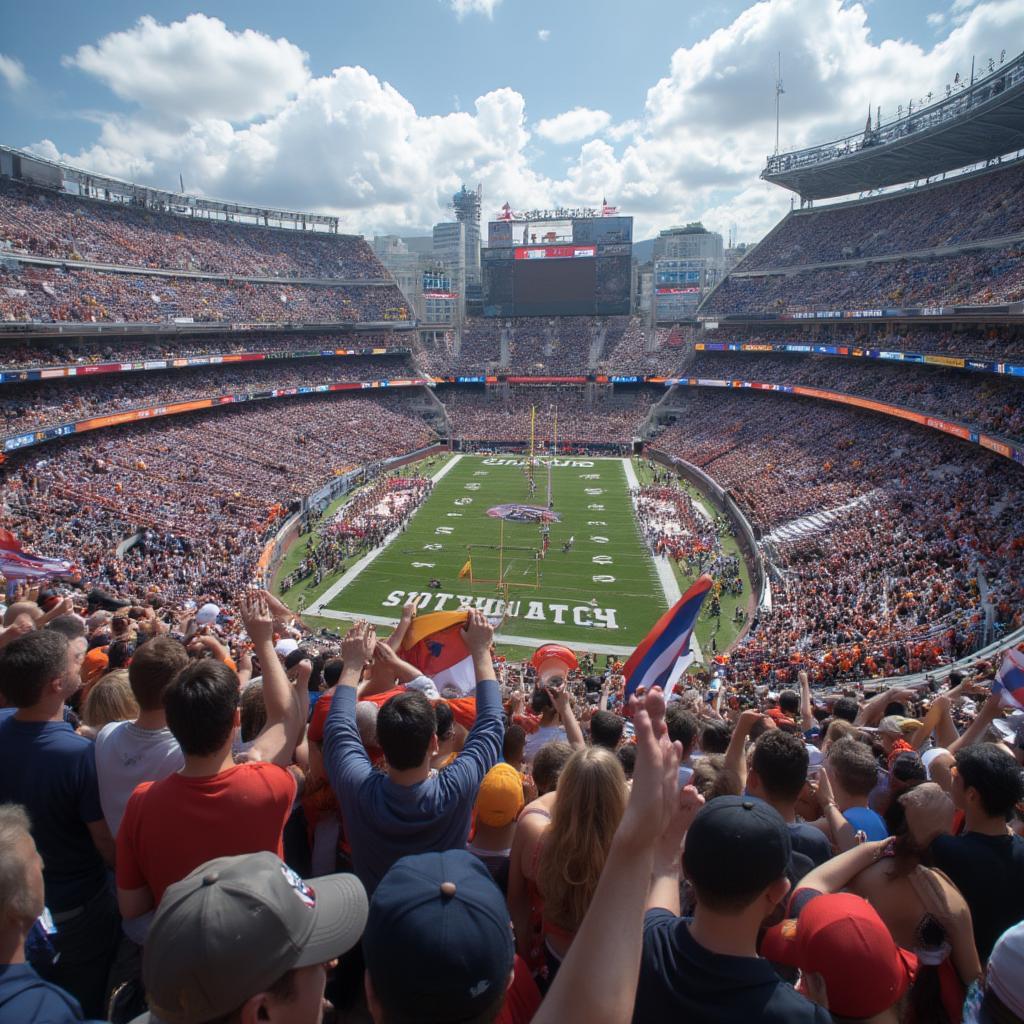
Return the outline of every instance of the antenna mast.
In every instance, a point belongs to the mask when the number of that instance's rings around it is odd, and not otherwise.
[[[780,103],[780,97],[784,94],[784,90],[782,82],[781,57],[781,50],[778,54],[778,66],[775,87],[776,123],[775,144],[774,155],[778,156],[779,150]]]

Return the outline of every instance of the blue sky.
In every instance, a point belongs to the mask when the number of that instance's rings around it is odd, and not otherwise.
[[[443,216],[443,199],[461,179],[484,182],[486,206],[599,201],[603,193],[638,218],[638,234],[699,216],[723,232],[736,222],[741,237],[757,238],[788,205],[788,196],[756,181],[773,136],[772,78],[775,51],[784,51],[783,145],[802,145],[861,127],[868,102],[894,108],[902,93],[938,91],[954,70],[969,71],[971,51],[986,59],[1007,38],[1024,38],[1024,4],[1010,0],[882,0],[862,6],[831,0],[779,0],[686,5],[670,0],[381,0],[375,2],[241,2],[59,5],[16,5],[0,4],[0,141],[156,184],[171,185],[181,172],[187,187],[209,195],[339,212],[354,230],[420,230]],[[369,75],[332,72],[360,67]]]

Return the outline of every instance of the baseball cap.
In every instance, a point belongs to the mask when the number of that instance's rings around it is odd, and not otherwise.
[[[282,657],[286,657],[294,651],[298,649],[298,645],[297,641],[290,637],[286,637],[277,641],[275,648],[275,652]]]
[[[196,623],[201,626],[204,625],[212,625],[216,623],[221,610],[216,604],[210,603],[205,603],[199,609],[196,614]]]
[[[524,804],[524,797],[522,779],[518,771],[512,766],[506,763],[499,763],[490,769],[483,779],[479,789],[476,805],[476,812],[479,820],[487,826],[502,827],[513,821]]]
[[[798,968],[805,973],[820,973],[825,980],[829,1011],[838,1016],[858,1019],[869,1018],[894,1005],[908,989],[916,975],[918,963],[914,954],[897,946],[888,929],[872,906],[861,897],[846,893],[818,895],[805,904],[796,919],[790,919],[768,929],[761,944],[761,955],[774,962]]]
[[[366,966],[374,988],[386,1008],[405,1021],[441,1022],[471,1020],[499,1002],[505,991],[513,964],[514,948],[509,915],[504,898],[480,859],[463,849],[406,856],[392,866],[373,893],[362,944]]]
[[[1006,1008],[1019,1018],[1024,1016],[1024,923],[1020,923],[1005,931],[996,943],[987,964],[986,987],[996,995]]]
[[[877,731],[882,734],[901,735],[903,731],[902,727],[904,720],[903,716],[895,715],[890,715],[882,719],[877,728]]]
[[[568,670],[575,670],[578,666],[578,660],[574,652],[562,645],[554,644],[545,644],[536,650],[531,659],[532,666],[539,671],[544,663],[550,660],[560,661]]]
[[[686,877],[699,889],[722,895],[743,892],[759,892],[786,874],[791,855],[790,833],[782,816],[766,802],[750,796],[721,796],[706,804],[697,814],[688,832],[683,858]]]
[[[212,859],[166,890],[148,933],[143,956],[143,980],[153,1020],[174,1024],[214,1019],[230,1013],[292,969],[323,963],[344,953],[358,942],[367,918],[367,898],[362,883],[352,874],[332,874],[305,882],[271,852]]]

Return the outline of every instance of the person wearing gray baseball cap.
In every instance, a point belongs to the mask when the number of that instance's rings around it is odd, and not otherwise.
[[[143,957],[143,980],[150,1010],[131,1023],[141,1024],[319,1024],[323,1015],[327,964],[358,943],[367,919],[368,901],[363,885],[353,874],[334,874],[304,881],[272,853],[262,852],[210,860],[167,889],[147,936]]]

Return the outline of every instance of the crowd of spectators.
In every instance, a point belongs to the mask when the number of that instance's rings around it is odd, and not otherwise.
[[[1013,438],[1024,438],[1024,390],[1015,378],[977,374],[958,370],[880,361],[850,361],[834,357],[697,352],[689,366],[689,373],[702,378],[738,379],[814,387],[843,392],[908,407],[915,410],[968,423],[994,433]]]
[[[1024,251],[1019,245],[996,249],[988,249],[930,258],[902,259],[859,266],[833,267],[757,276],[728,276],[700,307],[701,314],[768,313],[772,314],[926,306],[979,305],[1015,302],[1024,299]]]
[[[408,604],[393,628],[355,622],[336,652],[324,650],[289,610],[264,590],[236,591],[232,615],[213,602],[127,602],[73,588],[66,597],[35,587],[22,589],[6,612],[0,641],[0,850],[5,947],[0,979],[4,1021],[140,1020],[198,1024],[226,1020],[321,1024],[328,996],[342,1019],[520,1024],[651,1024],[671,1019],[778,1024],[1011,1022],[1024,1000],[1024,727],[990,689],[996,667],[988,662],[929,687],[815,694],[806,671],[775,688],[718,669],[687,674],[669,691],[630,692],[619,661],[603,671],[558,644],[538,649],[526,671],[512,672],[493,649],[494,627],[480,610],[464,611],[440,644]],[[438,647],[460,642],[471,673],[458,691],[442,694]],[[122,685],[126,646],[128,694],[120,706],[106,694]]]
[[[757,328],[718,327],[701,333],[698,340],[713,343],[735,343],[817,345],[842,346],[859,349],[939,354],[996,361],[1024,358],[1024,333],[1018,326],[984,325],[953,325],[943,327],[898,325],[852,330],[846,327],[811,325],[802,328],[787,324],[767,329]]]
[[[167,335],[150,338],[109,339],[105,338],[25,342],[15,338],[0,342],[0,370],[56,366],[82,366],[204,356],[220,356],[254,353],[281,354],[303,353],[377,348],[411,349],[413,342],[411,334],[373,331],[332,334],[312,333],[265,334],[257,332],[213,337]]]
[[[184,369],[108,375],[81,380],[77,378],[6,384],[0,390],[0,428],[9,433],[44,427],[126,410],[195,399],[319,385],[338,382],[376,381],[397,377],[408,377],[412,370],[405,355],[322,358],[282,361],[278,360]]]
[[[621,375],[671,375],[676,371],[682,356],[681,332],[660,328],[656,330],[654,351],[646,352],[646,341],[647,327],[641,318],[635,317],[608,330],[602,359],[598,368],[599,372]]]
[[[974,241],[1024,234],[1024,163],[1018,161],[1013,165],[883,197],[792,212],[742,261],[742,271],[805,265],[963,245]]]
[[[385,279],[390,276],[362,237],[304,230],[281,229],[148,210],[137,206],[89,198],[25,184],[0,176],[0,249],[63,260],[89,261],[127,266],[259,277],[334,279]]]
[[[655,439],[654,446],[699,466],[733,495],[756,529],[768,537],[767,558],[779,570],[772,578],[772,610],[762,616],[733,654],[736,664],[762,679],[787,668],[795,657],[805,660],[819,682],[897,674],[948,661],[978,645],[986,616],[983,583],[997,632],[1020,625],[1024,551],[1017,524],[1024,509],[1018,469],[1010,463],[929,431],[875,415],[767,393],[756,395],[691,391],[680,397],[678,421]],[[786,524],[797,526],[783,540],[773,531]]]
[[[24,452],[5,462],[0,499],[4,524],[28,549],[71,560],[99,587],[120,591],[138,601],[151,588],[172,599],[206,592],[225,603],[253,580],[264,537],[287,510],[344,471],[423,446],[434,436],[423,421],[405,411],[404,397],[396,391],[385,398],[340,395],[298,398],[151,421],[54,443],[41,454]],[[118,554],[118,545],[143,529],[141,542]]]
[[[579,375],[587,372],[592,346],[600,331],[605,329],[604,324],[596,318],[586,316],[520,317],[505,321],[509,329],[509,362],[500,369],[511,374],[532,375]]]
[[[549,445],[555,440],[556,428],[558,444],[627,444],[636,436],[658,394],[653,389],[639,388],[613,403],[589,398],[585,387],[572,385],[542,386],[517,386],[503,393],[496,390],[486,396],[476,389],[450,388],[437,392],[448,413],[453,438],[478,441],[528,441],[531,435],[531,412],[535,408],[534,435],[537,445]]]
[[[162,323],[175,322],[274,323],[305,323],[405,321],[413,318],[398,286],[356,285],[323,286],[154,275],[25,265],[20,271],[0,270],[0,322]]]

